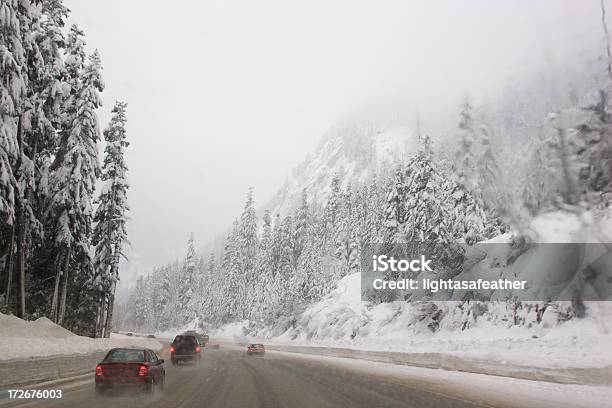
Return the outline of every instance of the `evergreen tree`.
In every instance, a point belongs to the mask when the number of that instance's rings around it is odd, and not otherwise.
[[[102,168],[102,180],[105,184],[97,201],[99,205],[94,216],[95,227],[93,231],[92,242],[95,246],[93,287],[98,293],[100,313],[103,322],[100,326],[98,334],[108,336],[110,333],[116,284],[119,279],[118,269],[120,256],[123,256],[122,247],[127,240],[126,222],[129,209],[127,202],[127,191],[129,187],[127,181],[127,168],[125,160],[125,149],[130,145],[127,140],[125,127],[127,122],[126,111],[127,103],[117,101],[112,111],[113,116],[108,127],[104,132],[104,138],[106,142],[104,162]],[[100,331],[104,327],[104,334]]]
[[[241,261],[243,272],[249,271],[252,267],[252,263],[258,243],[257,234],[257,220],[253,198],[253,189],[250,188],[247,195],[247,199],[240,220],[240,227],[239,240]]]
[[[306,189],[303,189],[301,196],[300,205],[297,210],[295,218],[295,235],[293,239],[294,243],[294,260],[298,260],[305,245],[307,239],[308,227],[310,223],[310,212],[308,202]]]
[[[148,294],[146,291],[146,287],[145,280],[143,276],[139,276],[136,283],[133,293],[133,296],[135,300],[134,305],[134,323],[136,327],[140,328],[144,327],[147,322],[148,315],[147,304],[145,300],[148,298]]]
[[[224,275],[221,279],[224,290],[222,300],[219,306],[219,321],[226,322],[237,315],[237,311],[239,308],[239,300],[234,296],[238,290],[238,281],[240,274],[240,250],[238,241],[239,239],[239,222],[235,219],[230,234],[226,237],[222,262],[222,268]]]
[[[598,99],[592,104],[582,109],[586,113],[586,117],[580,124],[575,127],[576,135],[574,142],[576,146],[573,160],[579,164],[578,181],[581,195],[587,205],[608,206],[612,200],[612,130],[612,111],[610,106],[608,89],[601,89],[598,93]]]
[[[167,310],[169,309],[170,304],[172,300],[172,284],[170,274],[170,266],[163,266],[160,270],[160,283],[159,292],[160,296],[159,303],[160,310],[159,313],[159,329],[166,330],[170,328],[171,322],[168,318]]]
[[[32,127],[30,122],[32,98],[28,73],[31,59],[34,72],[42,65],[37,46],[29,32],[36,26],[36,8],[28,1],[21,2],[5,2],[0,9],[3,13],[0,19],[0,58],[2,58],[2,78],[8,78],[3,86],[14,86],[13,90],[0,87],[0,133],[4,151],[0,155],[0,205],[0,212],[7,212],[9,223],[12,227],[10,248],[11,254],[9,261],[13,263],[18,284],[16,309],[18,317],[25,317],[25,267],[28,245],[30,224],[37,223],[29,198],[34,178],[34,171],[31,153],[28,149],[28,133]],[[13,272],[9,267],[9,281]],[[13,246],[15,251],[13,260]]]
[[[388,241],[392,240],[406,220],[405,208],[407,188],[405,184],[405,172],[401,167],[397,167],[395,174],[395,178],[393,187],[389,192],[386,197],[387,206],[385,212],[385,225],[388,231]]]
[[[351,185],[349,183],[342,197],[340,211],[338,218],[334,253],[337,259],[340,260],[342,267],[340,277],[357,272],[359,269],[359,249],[355,232],[356,221],[354,211],[354,196]]]
[[[55,228],[55,242],[59,250],[58,271],[56,278],[56,287],[52,303],[51,315],[59,323],[63,323],[68,285],[70,264],[73,260],[81,265],[89,263],[89,240],[91,233],[92,208],[91,201],[97,177],[101,173],[97,156],[97,143],[100,138],[100,133],[96,111],[101,105],[99,93],[105,88],[100,74],[101,66],[99,55],[94,52],[80,74],[76,91],[71,97],[71,103],[67,112],[74,114],[67,121],[70,125],[67,132],[62,135],[59,148],[52,167],[52,176],[50,183],[54,207],[54,217],[57,221]],[[80,48],[84,44],[77,36],[72,42],[75,47]],[[60,277],[62,280],[62,293],[58,303],[58,289]],[[68,66],[68,56],[65,62]]]
[[[293,229],[293,220],[291,216],[286,216],[280,221],[277,214],[277,221],[272,236],[272,243],[270,263],[269,267],[272,273],[272,277],[271,284],[266,295],[269,308],[273,313],[272,318],[286,315],[289,311],[291,300],[291,295],[286,288],[285,282],[289,282],[294,272],[293,265],[293,238],[294,234]]]
[[[331,242],[335,239],[335,235],[337,231],[337,226],[338,216],[341,209],[341,182],[339,174],[335,174],[332,178],[330,188],[330,192],[328,197],[327,204],[324,210],[323,219],[323,223],[325,230],[326,239]]]
[[[475,140],[474,121],[472,115],[472,106],[467,96],[462,103],[461,108],[459,126],[459,142],[455,154],[455,158],[457,177],[457,182],[467,191],[471,191],[475,185],[474,174],[473,170],[475,165],[474,157],[473,159]]]
[[[188,241],[187,252],[183,264],[183,269],[178,298],[179,305],[182,312],[183,319],[183,323],[187,323],[194,319],[196,311],[193,303],[195,295],[194,290],[195,290],[197,278],[196,273],[196,253],[193,235],[192,233]]]
[[[13,0],[2,2],[0,16],[0,65],[0,116],[0,178],[0,212],[3,216],[3,224],[13,225],[15,218],[15,196],[19,194],[19,188],[14,172],[21,157],[19,128],[18,123],[21,119],[22,104],[26,91],[26,79],[22,74],[26,69],[27,62],[22,41],[23,35],[20,21],[24,3],[28,7],[30,2],[20,2]]]

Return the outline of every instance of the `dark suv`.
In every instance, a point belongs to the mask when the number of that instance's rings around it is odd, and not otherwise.
[[[175,365],[181,361],[195,361],[200,364],[201,360],[201,346],[196,336],[184,334],[182,335],[177,335],[171,344],[170,348],[171,360],[173,365]]]

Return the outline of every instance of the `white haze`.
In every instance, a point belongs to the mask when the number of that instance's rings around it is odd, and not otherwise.
[[[409,111],[421,111],[424,127],[436,122],[437,115],[453,113],[465,92],[479,98],[493,93],[534,71],[544,72],[573,56],[579,58],[603,47],[598,0],[449,1],[399,1],[315,0],[301,2],[281,0],[240,1],[232,0],[199,1],[107,0],[100,2],[74,0],[66,1],[72,12],[70,23],[77,22],[85,32],[90,52],[96,46],[102,55],[107,88],[103,94],[102,124],[106,123],[115,98],[128,101],[128,114],[131,220],[129,224],[130,261],[123,266],[122,282],[132,283],[137,275],[182,255],[190,231],[201,245],[223,232],[240,213],[248,187],[253,185],[258,205],[266,202],[329,126],[342,114],[364,106],[382,110],[395,104],[410,104]]]

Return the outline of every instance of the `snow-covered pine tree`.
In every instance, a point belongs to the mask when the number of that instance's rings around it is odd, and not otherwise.
[[[451,198],[454,191],[457,187],[437,170],[432,161],[432,156],[423,149],[410,163],[406,171],[408,190],[405,210],[406,216],[403,232],[406,242],[416,245],[415,251],[425,250],[449,268],[455,267],[455,257],[449,258],[445,256],[448,251],[448,246],[464,234],[465,226],[461,224],[463,217],[473,217],[469,212],[459,211],[456,202]],[[473,203],[469,201],[466,205]],[[461,198],[465,199],[467,195]]]
[[[478,171],[477,182],[478,187],[476,193],[477,195],[473,197],[477,204],[482,208],[483,216],[484,238],[490,238],[505,232],[506,228],[501,218],[499,217],[496,203],[499,199],[500,193],[499,185],[500,181],[500,171],[497,157],[493,148],[489,129],[484,125],[479,128],[479,139],[481,154],[476,163]]]
[[[610,106],[608,89],[601,89],[595,102],[583,108],[587,116],[584,121],[575,127],[575,137],[573,141],[575,146],[574,160],[579,164],[578,176],[579,192],[583,201],[590,206],[597,206],[608,207],[612,202],[612,110]]]
[[[91,202],[100,168],[97,155],[97,143],[100,139],[100,132],[96,110],[101,106],[100,92],[105,88],[100,72],[101,64],[99,55],[96,51],[90,56],[87,64],[80,70],[82,63],[79,59],[84,42],[80,38],[81,32],[70,31],[75,37],[69,43],[77,49],[71,49],[66,61],[70,73],[76,71],[80,74],[74,85],[77,89],[70,97],[66,122],[70,126],[62,135],[59,147],[52,168],[50,187],[53,200],[53,215],[57,222],[55,228],[55,243],[59,249],[58,269],[51,311],[52,318],[61,324],[64,318],[71,262],[75,260],[77,272],[84,265],[89,263],[89,241],[91,233],[92,206]],[[62,279],[61,298],[58,294],[59,280]]]
[[[368,243],[379,242],[384,239],[385,227],[385,219],[386,187],[384,184],[384,178],[378,174],[374,174],[365,194],[366,198],[363,204],[366,215],[364,230],[363,240]]]
[[[10,1],[3,1],[0,7],[0,59],[2,63],[0,67],[0,95],[0,148],[0,211],[3,227],[12,226],[15,218],[15,196],[18,192],[18,187],[13,170],[17,167],[17,163],[21,156],[18,131],[18,119],[21,114],[22,104],[26,91],[26,79],[22,74],[26,69],[27,62],[22,41],[23,35],[20,20],[20,13],[24,13],[20,1],[14,0]],[[30,2],[22,2],[28,6]]]
[[[15,242],[15,233],[23,230],[23,221],[23,207],[24,201],[22,196],[23,192],[18,173],[23,161],[24,156],[22,147],[23,135],[23,106],[26,89],[27,78],[24,74],[27,68],[27,61],[23,46],[23,36],[28,27],[22,27],[21,22],[27,10],[30,6],[29,2],[10,1],[1,3],[0,8],[0,68],[0,100],[0,212],[2,216],[0,222],[1,232],[5,231],[11,235],[7,260],[7,268],[8,280],[5,295],[5,302],[9,303],[13,281],[13,264],[23,264],[23,249],[19,239]],[[23,317],[25,310],[25,296],[21,289],[23,285],[23,276],[17,273],[18,282],[20,289],[17,293],[17,315]],[[16,214],[20,220],[15,223]]]
[[[18,281],[18,300],[17,315],[23,318],[26,313],[26,298],[25,287],[27,254],[32,240],[31,233],[40,236],[41,230],[41,224],[35,213],[35,209],[32,203],[32,194],[35,187],[35,164],[39,153],[38,146],[39,133],[34,122],[37,118],[33,114],[35,106],[41,102],[41,98],[35,90],[35,85],[31,79],[36,79],[44,68],[44,62],[33,33],[39,30],[40,7],[28,1],[20,2],[17,15],[22,35],[21,43],[26,63],[21,66],[26,91],[22,102],[18,108],[17,135],[20,154],[13,171],[18,187],[15,197],[16,221],[15,226],[15,242],[16,246],[15,261],[15,275]]]
[[[239,252],[240,274],[235,277],[238,283],[237,287],[238,291],[232,295],[236,297],[236,311],[242,319],[249,313],[250,308],[247,300],[248,294],[246,293],[252,289],[252,285],[255,280],[254,268],[256,255],[258,248],[257,225],[257,219],[254,206],[253,193],[253,188],[250,188],[247,194],[247,199],[240,219],[238,240],[239,248]]]
[[[385,221],[385,225],[388,231],[387,241],[391,242],[400,229],[406,219],[405,208],[407,188],[405,178],[405,171],[402,167],[398,167],[395,172],[395,176],[393,186],[386,197]]]
[[[18,284],[16,313],[21,317],[25,317],[25,266],[29,237],[28,230],[32,224],[39,224],[34,214],[29,198],[34,177],[34,167],[28,149],[28,132],[31,127],[30,119],[32,96],[29,92],[29,81],[30,59],[32,63],[32,71],[37,71],[43,65],[37,45],[31,32],[38,23],[40,12],[39,6],[27,1],[5,1],[0,6],[0,58],[2,62],[0,69],[0,76],[3,80],[0,86],[0,138],[2,149],[0,149],[0,214],[4,213],[6,217],[0,221],[0,228],[10,227],[11,242],[9,246],[10,256],[8,261],[13,263]],[[13,265],[8,268],[9,280],[6,294],[9,299]]]
[[[117,101],[112,110],[112,115],[109,125],[103,132],[106,143],[104,161],[102,167],[102,174],[103,188],[97,201],[98,205],[93,220],[95,224],[92,237],[92,244],[95,245],[94,266],[95,274],[92,281],[93,290],[97,292],[99,300],[100,322],[97,335],[109,337],[112,319],[115,289],[119,276],[118,271],[120,256],[124,256],[122,248],[127,239],[126,225],[129,208],[127,201],[127,191],[129,187],[127,180],[127,167],[125,159],[125,149],[130,145],[127,140],[126,129],[127,118],[126,113],[127,103]]]
[[[354,211],[354,195],[350,182],[341,198],[341,204],[339,214],[337,218],[337,227],[334,252],[335,256],[339,259],[342,265],[342,269],[340,277],[359,271],[359,250],[355,233],[356,222]]]
[[[170,275],[170,269],[169,265],[164,265],[160,270],[159,302],[159,317],[160,315],[158,326],[160,330],[166,330],[170,328],[171,322],[168,317],[168,313],[169,307],[172,301],[172,283]]]
[[[337,231],[338,216],[341,210],[342,201],[341,182],[339,174],[334,174],[331,180],[330,191],[326,205],[324,209],[323,216],[324,235],[327,241],[333,245]]]
[[[326,276],[323,266],[324,251],[323,242],[323,237],[314,233],[309,238],[303,250],[299,261],[298,268],[304,279],[302,290],[299,296],[305,304],[321,299],[324,294],[326,294],[335,283],[330,277]]]
[[[300,204],[295,214],[294,249],[294,253],[293,257],[296,262],[299,258],[307,240],[308,228],[310,224],[310,213],[307,193],[306,189],[303,189],[301,195]]]
[[[290,312],[291,295],[288,291],[286,283],[290,281],[294,273],[293,264],[293,244],[294,228],[292,216],[286,216],[280,221],[278,215],[272,236],[272,242],[271,261],[269,266],[272,272],[272,283],[270,288],[268,298],[269,309],[274,313],[274,317],[285,316]]]
[[[225,241],[224,250],[222,261],[222,266],[223,276],[220,280],[223,290],[219,306],[219,322],[226,322],[236,315],[236,311],[238,308],[238,301],[233,297],[237,290],[237,284],[236,280],[239,275],[240,268],[239,235],[239,223],[236,218],[233,223],[232,228]]]
[[[483,125],[480,127],[479,140],[482,152],[477,161],[478,175],[478,185],[481,192],[485,203],[489,203],[487,207],[491,208],[495,198],[498,194],[499,170],[497,162],[491,141],[490,133],[487,127]]]
[[[257,230],[257,219],[254,206],[253,193],[253,188],[250,188],[247,195],[247,199],[240,219],[240,226],[239,241],[241,256],[241,262],[244,271],[251,269],[253,259],[258,245]]]
[[[255,261],[255,273],[254,271],[255,280],[249,292],[250,298],[249,304],[253,305],[251,312],[249,317],[253,320],[261,322],[268,313],[268,308],[267,295],[273,282],[273,276],[271,268],[272,256],[272,223],[270,211],[266,210],[263,215],[262,220],[262,233]]]
[[[136,327],[141,328],[146,324],[148,317],[148,306],[146,301],[145,301],[148,297],[146,290],[145,278],[143,276],[139,276],[132,294],[135,300],[134,305],[134,323]]]
[[[66,40],[66,50],[64,60],[66,75],[63,85],[63,93],[68,97],[63,107],[64,113],[64,120],[63,131],[69,131],[74,116],[76,111],[76,102],[77,94],[81,86],[81,73],[85,65],[86,61],[84,33],[75,23],[70,28]]]
[[[191,234],[187,244],[187,250],[183,265],[183,269],[181,275],[180,287],[178,296],[178,300],[183,320],[183,324],[191,321],[196,317],[193,302],[195,296],[197,267],[196,266],[197,258],[194,241],[193,234]]]
[[[475,145],[475,139],[474,120],[472,114],[472,106],[468,96],[462,101],[460,115],[458,141],[458,145],[455,154],[456,177],[459,184],[465,187],[465,191],[472,191],[475,185],[474,172],[475,161],[473,157]]]
[[[16,235],[28,254],[25,262],[20,264],[27,279],[28,293],[28,312],[34,315],[48,314],[48,282],[52,280],[55,271],[53,267],[55,255],[52,246],[46,244],[52,239],[48,229],[49,220],[46,216],[50,201],[48,191],[48,181],[49,167],[56,148],[58,132],[61,128],[62,107],[63,99],[61,80],[65,73],[62,56],[65,40],[62,30],[68,11],[59,0],[52,0],[38,3],[30,15],[30,22],[24,42],[28,68],[24,74],[27,78],[27,89],[23,115],[23,158],[21,168],[17,173],[23,191],[23,222],[18,223],[23,229],[18,229]],[[37,273],[25,273],[28,269]],[[22,20],[22,29],[26,22]]]
[[[200,302],[201,316],[206,321],[214,321],[214,307],[216,300],[216,292],[217,272],[218,272],[216,256],[214,250],[211,250],[207,259],[202,276],[201,285]]]

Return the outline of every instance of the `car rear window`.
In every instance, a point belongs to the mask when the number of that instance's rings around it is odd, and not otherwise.
[[[110,351],[107,355],[104,360],[106,362],[144,362],[145,360],[144,350],[119,349],[115,349]]]
[[[176,346],[181,345],[196,345],[198,344],[196,338],[193,336],[186,336],[180,335],[182,336],[178,336],[174,339],[174,343]]]
[[[262,349],[264,348],[263,344],[253,344],[249,347],[253,348]]]

